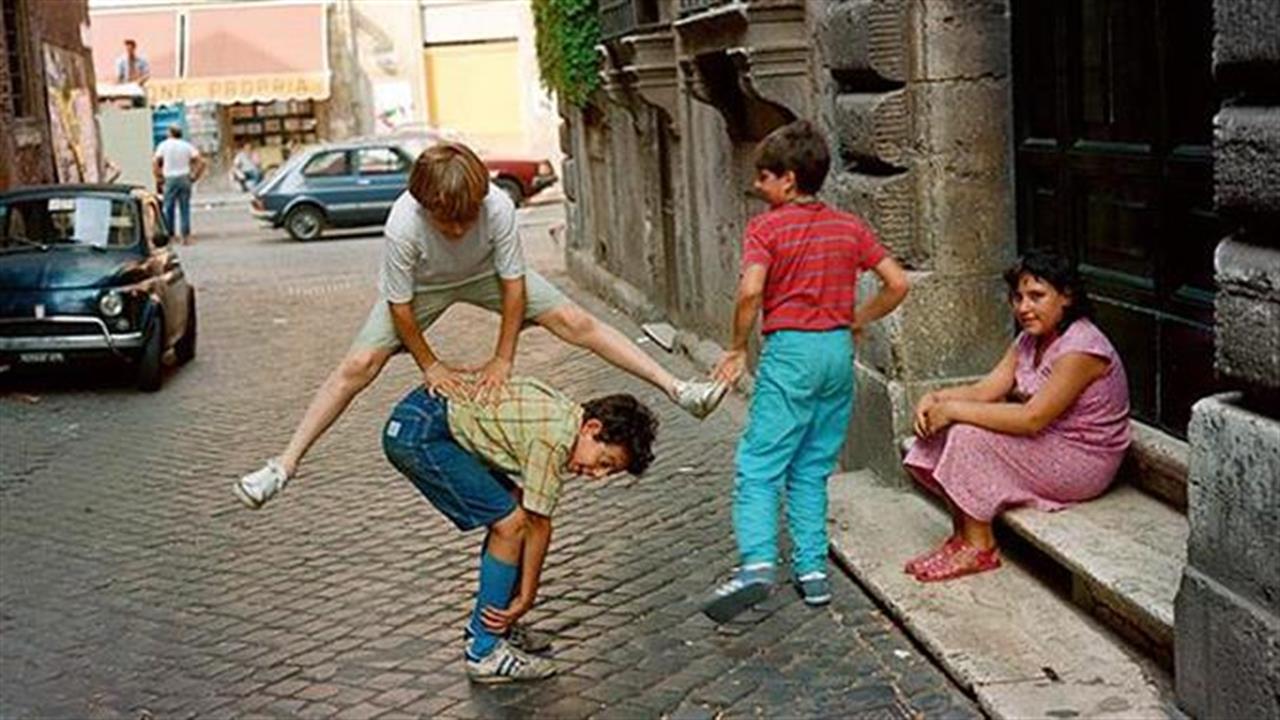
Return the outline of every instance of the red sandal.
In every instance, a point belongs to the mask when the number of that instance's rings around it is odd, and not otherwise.
[[[907,574],[914,574],[924,566],[936,562],[935,557],[944,557],[954,553],[965,546],[964,540],[958,535],[952,535],[945,540],[943,544],[913,557],[905,563],[903,571]]]
[[[924,564],[918,567],[914,575],[919,582],[938,582],[997,569],[1001,564],[998,548],[993,547],[983,551],[965,542],[962,547],[947,556],[938,558],[939,562]]]

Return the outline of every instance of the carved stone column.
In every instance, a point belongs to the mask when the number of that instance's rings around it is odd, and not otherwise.
[[[1237,228],[1216,250],[1215,265],[1219,289],[1216,301],[1216,367],[1220,375],[1243,390],[1204,399],[1195,406],[1189,433],[1192,450],[1188,494],[1188,560],[1176,602],[1175,627],[1176,686],[1179,702],[1195,717],[1280,717],[1280,104],[1280,5],[1273,0],[1215,0],[1214,64],[1221,97],[1230,98],[1215,120],[1215,201],[1221,218]]]

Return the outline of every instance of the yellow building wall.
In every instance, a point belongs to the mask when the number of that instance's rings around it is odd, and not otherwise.
[[[486,150],[509,151],[521,148],[524,143],[523,112],[522,96],[519,85],[518,44],[516,40],[426,46],[424,58],[428,111],[431,123],[439,127],[461,131],[467,137]]]

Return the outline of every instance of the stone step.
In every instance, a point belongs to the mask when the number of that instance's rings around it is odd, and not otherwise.
[[[1118,475],[1121,480],[1137,486],[1147,493],[1184,512],[1187,506],[1187,489],[1189,446],[1186,442],[1135,420],[1131,425],[1132,444]]]
[[[1072,574],[1072,599],[1167,666],[1172,666],[1174,602],[1185,562],[1189,527],[1186,517],[1177,510],[1134,487],[1120,483],[1104,496],[1061,512],[1047,513],[1025,508],[1003,513],[1002,523]]]
[[[944,583],[923,584],[901,571],[909,557],[940,542],[950,532],[946,512],[915,491],[885,487],[868,471],[835,475],[830,484],[831,545],[833,552],[943,666],[957,682],[972,692],[987,713],[996,718],[1059,717],[1130,718],[1182,717],[1174,705],[1170,677],[1155,663],[1131,648],[1093,618],[1013,562],[1007,561],[1000,570]]]

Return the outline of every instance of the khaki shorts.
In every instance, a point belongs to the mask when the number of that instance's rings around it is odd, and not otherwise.
[[[411,301],[415,317],[421,329],[426,330],[454,303],[464,302],[501,314],[501,285],[497,274],[478,277],[455,285],[420,289],[416,291]],[[395,329],[387,301],[378,299],[352,344],[352,349],[402,349],[402,344]],[[527,269],[525,273],[526,302],[524,324],[528,325],[538,316],[569,303],[568,297],[535,271]]]

